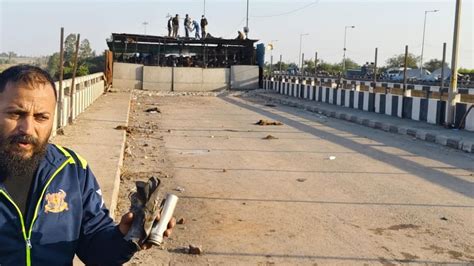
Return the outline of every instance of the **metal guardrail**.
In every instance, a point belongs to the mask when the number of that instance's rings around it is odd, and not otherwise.
[[[74,119],[88,107],[98,98],[104,93],[105,87],[104,73],[103,72],[75,78],[75,92],[72,98],[73,99],[72,108],[72,119]],[[55,82],[58,98],[63,100],[62,102],[58,102],[55,114],[55,120],[53,124],[53,129],[52,136],[56,136],[56,131],[68,124],[68,119],[70,114],[71,98],[72,79],[63,80],[63,97],[60,96],[59,86],[59,82]]]

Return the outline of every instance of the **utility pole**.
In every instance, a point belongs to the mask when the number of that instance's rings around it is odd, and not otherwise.
[[[204,0],[203,14],[205,17],[206,11],[206,0]]]
[[[375,48],[375,53],[374,68],[374,75],[373,82],[376,83],[377,81],[377,62],[378,52],[378,48]],[[374,86],[375,88],[375,85]]]
[[[451,69],[450,88],[449,88],[447,109],[446,125],[448,126],[452,125],[455,121],[454,120],[454,116],[456,104],[460,99],[458,92],[457,85],[457,77],[458,73],[457,66],[458,60],[459,38],[460,27],[461,5],[462,0],[457,0],[456,3],[455,21],[454,25],[453,42]]]
[[[279,63],[280,61],[279,70],[280,76],[282,73],[282,62],[283,64],[282,60],[282,56],[280,53],[280,58]]]
[[[442,62],[441,74],[440,89],[440,100],[442,100],[444,85],[444,80],[445,76],[444,67],[446,59],[446,43],[443,43],[443,47]]]
[[[404,68],[403,77],[403,88],[404,96],[409,96],[407,90],[407,70],[408,52],[408,45],[406,45],[405,48]]]
[[[72,75],[71,86],[69,91],[70,97],[69,117],[69,123],[72,124],[73,122],[74,111],[73,110],[75,106],[74,105],[74,95],[76,91],[74,90],[76,89],[75,80],[77,68],[78,63],[77,63],[79,47],[80,39],[80,34],[77,34],[77,38],[76,43],[74,56],[73,61],[73,70]]]
[[[302,63],[301,62],[302,45],[302,37],[305,36],[310,35],[307,33],[302,34],[304,33],[300,34],[300,40],[299,51],[298,64]],[[303,65],[300,65],[300,71],[302,66]]]
[[[301,63],[301,67],[300,72],[301,70],[301,75],[303,78],[304,74],[304,53],[302,53]]]
[[[248,24],[249,12],[249,0],[247,0],[247,4],[246,17],[246,25],[244,29],[244,33],[246,34],[246,39],[248,39],[249,28]]]
[[[314,63],[315,67],[315,71],[314,73],[315,75],[315,79],[317,76],[317,70],[318,58],[318,54],[319,53],[315,52],[315,65]]]
[[[64,102],[63,80],[64,72],[64,29],[65,28],[61,27],[60,34],[60,50],[59,71],[59,95],[58,99],[59,104],[57,122],[58,120],[58,128],[62,127],[62,115],[64,108],[63,104]]]

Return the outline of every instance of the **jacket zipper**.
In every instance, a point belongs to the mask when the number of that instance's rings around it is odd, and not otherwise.
[[[22,214],[19,208],[16,204],[4,190],[0,189],[0,193],[4,195],[10,203],[14,206],[17,211],[19,215],[22,229],[22,231],[26,246],[26,265],[31,266],[31,255],[30,253],[32,248],[31,239],[32,231],[33,227],[38,215],[38,211],[45,193],[47,188],[60,171],[69,163],[74,161],[70,156],[51,176],[44,187],[38,201],[37,201],[34,214],[33,219],[31,223],[30,228],[27,235],[24,219]]]
[[[23,216],[19,208],[16,204],[11,198],[4,190],[0,189],[0,193],[4,195],[4,196],[15,208],[18,213],[20,218],[21,226],[23,237],[25,241],[26,245],[26,257],[27,265],[31,265],[27,263],[30,261],[30,250],[32,247],[30,239],[27,237],[24,220]]]

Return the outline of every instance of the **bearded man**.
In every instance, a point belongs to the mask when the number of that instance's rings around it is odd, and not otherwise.
[[[37,67],[26,65],[17,65],[0,73],[0,265],[71,265],[75,254],[86,264],[103,265],[114,265],[121,264],[129,260],[137,250],[137,245],[124,239],[133,221],[133,213],[125,214],[118,225],[114,223],[103,201],[100,188],[86,160],[71,150],[48,142],[52,131],[57,98],[57,94],[54,82],[48,73]],[[174,224],[173,219],[165,235],[169,235]],[[151,245],[145,244],[141,247],[147,249]]]

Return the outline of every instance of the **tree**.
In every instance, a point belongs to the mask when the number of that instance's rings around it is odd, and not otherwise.
[[[304,62],[304,66],[305,72],[314,73],[315,65],[314,60],[305,60]]]
[[[59,79],[59,68],[60,56],[58,52],[55,53],[49,57],[47,64],[47,70],[50,75],[55,79]]]
[[[389,68],[393,68],[404,67],[405,54],[398,54],[400,55],[395,55],[390,58],[389,57],[386,61],[386,67]],[[417,68],[417,62],[419,61],[419,57],[417,57],[409,52],[407,60],[407,67],[410,68]]]
[[[346,58],[345,61],[345,68],[346,70],[353,69],[359,69],[360,67],[360,65],[356,63],[356,62],[349,58]],[[343,60],[341,63],[341,67],[342,69],[342,64],[344,64]]]
[[[275,71],[279,71],[281,69],[282,71],[286,71],[288,67],[288,64],[285,63],[281,61],[277,62],[273,67],[274,72]]]
[[[89,39],[85,39],[81,41],[80,45],[79,52],[78,56],[80,61],[84,61],[87,58],[94,57],[93,52],[90,46],[90,42],[87,40]]]
[[[70,34],[66,37],[64,45],[64,52],[65,66],[67,66],[72,67],[75,49],[76,41],[76,35],[74,34]]]
[[[321,60],[321,61],[318,65],[317,69],[320,71],[326,72],[330,74],[336,74],[342,72],[342,65],[340,64],[332,64]]]
[[[442,61],[437,59],[432,59],[427,62],[424,63],[423,67],[431,72],[432,72],[437,69],[441,68],[442,64]],[[444,66],[447,67],[448,67],[448,64],[445,62]]]

